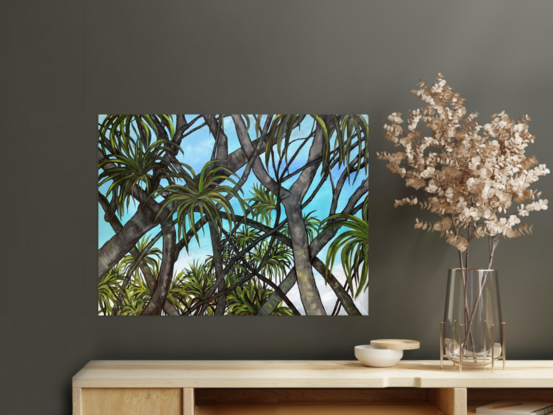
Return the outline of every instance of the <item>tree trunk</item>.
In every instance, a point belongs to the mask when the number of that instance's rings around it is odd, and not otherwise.
[[[275,292],[269,297],[269,298],[263,305],[256,315],[260,316],[270,316],[282,300],[281,296]],[[296,273],[294,268],[292,268],[286,277],[279,285],[280,290],[285,294],[289,292],[297,282],[297,278]]]
[[[328,275],[326,280],[328,284],[333,290],[335,294],[340,301],[342,306],[346,312],[350,315],[361,315],[360,311],[355,304],[352,298],[346,290],[334,276],[333,274]],[[324,276],[327,271],[327,266],[318,258],[316,257],[312,259],[312,263],[314,267],[320,274]]]
[[[210,232],[213,255],[213,261],[214,267],[216,274],[216,280],[223,274],[224,270],[223,269],[222,256],[220,246],[220,237],[217,231],[216,225],[209,221],[209,228]],[[226,293],[217,298],[216,307],[214,315],[224,315],[225,310],[226,306]],[[218,289],[221,293],[225,288],[225,279],[223,278],[218,285]]]
[[[136,214],[124,225],[120,232],[115,235],[100,248],[98,252],[98,279],[102,278],[111,268],[117,264],[122,257],[131,250],[145,233],[154,228],[157,224],[151,220],[149,213],[140,205],[137,210]]]
[[[314,239],[309,248],[311,257],[311,262],[320,273],[319,268],[323,269],[324,263],[317,258],[318,254],[324,247],[337,233],[338,229],[333,230],[320,234]],[[328,279],[328,283],[335,292],[337,297],[346,301],[343,305],[348,314],[353,315],[361,315],[351,298],[344,289],[338,282],[335,277],[331,274]],[[342,213],[352,214],[356,205],[368,191],[368,179],[365,179],[360,186],[350,198]],[[267,302],[265,303],[260,311],[259,315],[270,315],[276,306],[280,302],[280,298],[277,293],[273,293]],[[282,291],[286,294],[297,282],[295,273],[290,272],[287,277],[283,280],[279,286]],[[257,225],[258,229],[265,230]],[[329,213],[333,214],[336,212],[332,211]],[[284,244],[287,241],[283,240]]]
[[[362,315],[351,297],[333,274],[329,274],[327,278],[327,283],[333,290],[340,303],[348,315]],[[262,316],[266,316],[271,315],[274,310],[282,300],[281,296],[275,291],[263,305],[257,315]],[[278,286],[281,291],[286,294],[293,288],[297,281],[297,277],[294,269],[292,269],[284,280]],[[311,259],[312,265],[322,276],[326,271],[326,266],[319,258],[315,257]]]
[[[165,304],[173,276],[174,264],[176,260],[175,256],[176,234],[175,228],[171,221],[167,221],[162,225],[163,238],[162,263],[158,275],[156,288],[149,302],[141,315],[160,315],[164,304]]]
[[[149,267],[145,262],[146,261],[141,261],[139,265],[147,285],[151,292],[154,292],[156,284],[156,280],[153,276]],[[117,217],[114,215],[109,222],[112,228],[116,233],[120,232],[123,228],[123,226]],[[174,306],[167,301],[166,301],[164,305],[164,311],[169,315],[174,316],[181,315]],[[99,192],[99,201],[104,210],[108,210],[109,203],[106,197]],[[135,247],[134,247],[129,251],[135,260],[140,256],[139,250]]]
[[[291,236],[294,263],[301,300],[307,315],[326,315],[315,280],[311,264],[309,250],[308,237],[303,218],[300,200],[290,198],[283,201],[285,208],[287,218],[289,222],[290,238]]]

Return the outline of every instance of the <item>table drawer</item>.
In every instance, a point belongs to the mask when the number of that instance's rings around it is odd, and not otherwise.
[[[85,388],[81,390],[81,415],[183,415],[183,392],[182,388],[167,389],[150,388],[146,389],[138,388]]]

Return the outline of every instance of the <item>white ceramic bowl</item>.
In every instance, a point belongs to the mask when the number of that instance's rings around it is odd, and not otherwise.
[[[373,367],[390,367],[395,365],[403,356],[403,351],[401,350],[382,349],[376,348],[370,345],[360,345],[355,347],[355,356],[363,365]]]

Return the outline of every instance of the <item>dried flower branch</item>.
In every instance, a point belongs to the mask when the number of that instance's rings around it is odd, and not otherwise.
[[[527,157],[525,153],[526,147],[536,139],[528,130],[529,116],[514,121],[504,112],[493,115],[490,123],[480,126],[476,120],[478,113],[467,114],[463,99],[448,86],[446,81],[440,73],[434,84],[430,85],[420,81],[420,89],[411,92],[428,105],[424,108],[411,111],[406,124],[399,113],[392,113],[388,118],[391,124],[385,125],[386,139],[403,150],[394,153],[380,152],[377,157],[388,161],[387,167],[405,179],[406,186],[424,190],[425,198],[420,201],[414,196],[395,201],[395,207],[405,205],[419,205],[424,209],[436,214],[440,218],[433,222],[416,220],[415,228],[440,233],[448,242],[459,250],[461,268],[468,268],[468,250],[471,239],[488,236],[490,255],[488,269],[492,263],[494,253],[500,238],[515,238],[532,232],[532,227],[521,223],[521,217],[527,217],[529,212],[547,209],[548,201],[541,198],[541,192],[529,188],[540,177],[550,173],[544,164],[539,164],[535,156]],[[430,130],[430,136],[423,136],[422,130],[416,130],[421,122]],[[465,260],[461,255],[465,251]]]

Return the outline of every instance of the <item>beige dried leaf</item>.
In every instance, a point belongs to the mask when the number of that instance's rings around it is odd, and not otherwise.
[[[401,149],[394,153],[378,152],[378,158],[388,161],[387,168],[405,178],[406,186],[425,191],[425,200],[420,202],[421,208],[439,216],[435,222],[416,221],[415,228],[440,233],[448,242],[462,252],[467,250],[471,237],[498,236],[510,238],[532,233],[530,228],[520,227],[520,218],[528,216],[530,212],[548,209],[548,201],[541,198],[541,192],[530,189],[531,185],[550,172],[544,164],[539,164],[535,156],[525,156],[526,147],[536,139],[528,130],[529,115],[514,121],[503,111],[490,117],[490,122],[482,126],[477,123],[477,113],[468,113],[463,104],[465,100],[452,90],[440,73],[432,86],[420,80],[419,89],[411,91],[417,98],[426,103],[426,107],[411,110],[405,127],[401,112],[394,112],[388,117],[389,123],[385,125],[385,138]],[[415,197],[409,197],[394,201],[396,206],[420,204]],[[416,130],[421,123],[431,132],[423,135],[423,130]]]

